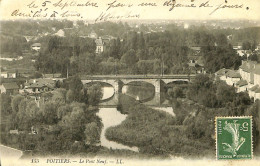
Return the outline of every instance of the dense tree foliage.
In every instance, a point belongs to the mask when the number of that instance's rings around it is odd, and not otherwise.
[[[65,97],[65,101],[70,102],[76,101],[77,102],[85,103],[89,105],[97,105],[100,101],[103,95],[103,93],[100,85],[98,84],[93,84],[89,86],[87,85],[83,85],[80,78],[77,76],[73,76],[75,77],[71,77],[65,80],[64,81],[62,87],[68,90],[66,93]]]
[[[234,87],[228,86],[225,82],[219,81],[214,82],[212,78],[211,78],[207,75],[206,75],[201,74],[196,76],[192,83],[189,87],[187,93],[187,97],[192,100],[201,104],[207,107],[216,108],[228,106],[230,106],[230,112],[231,110],[236,111],[232,113],[235,115],[242,114],[239,110],[236,109],[240,109],[245,110],[243,109],[248,105],[250,105],[251,101],[247,93],[241,92],[237,94]],[[241,105],[241,107],[239,108],[236,106]]]
[[[4,115],[0,116],[7,118],[8,123],[4,121],[1,125],[1,143],[16,145],[18,149],[27,150],[41,151],[44,153],[56,153],[63,151],[71,150],[76,141],[77,142],[81,143],[83,149],[93,145],[97,143],[100,136],[102,125],[100,120],[96,115],[97,109],[88,107],[88,105],[74,101],[67,102],[66,97],[67,89],[56,89],[54,92],[52,97],[47,98],[43,98],[39,101],[39,105],[34,99],[28,99],[21,96],[16,96],[11,100],[6,96],[1,95],[1,101],[6,107],[3,111]],[[21,133],[17,137],[19,141],[9,140],[8,138],[13,137],[8,132],[12,129],[18,129]],[[88,98],[92,98],[91,94]],[[8,112],[8,104],[10,109]]]
[[[197,56],[201,56],[202,61],[207,72],[214,72],[222,68],[237,68],[240,64],[241,59],[232,48],[232,45],[237,45],[238,42],[243,43],[244,49],[254,50],[259,40],[259,28],[246,28],[238,30],[232,29],[218,29],[210,27],[200,26],[192,26],[187,30],[180,27],[174,24],[161,25],[162,29],[158,30],[159,25],[150,25],[130,26],[126,23],[118,23],[106,22],[94,24],[86,24],[79,21],[76,29],[72,21],[57,21],[45,20],[40,23],[33,21],[2,21],[2,26],[3,34],[1,34],[1,51],[8,53],[13,53],[15,56],[20,55],[23,50],[28,50],[31,44],[38,42],[42,44],[40,53],[35,64],[35,68],[42,73],[62,73],[64,77],[68,74],[73,76],[75,73],[88,74],[166,74],[191,73],[188,63],[189,58],[195,54],[191,48],[193,46],[201,47],[201,51]],[[93,31],[99,36],[110,35],[114,37],[109,41],[105,41],[105,51],[100,55],[95,54],[96,47],[94,39],[85,37]],[[54,34],[61,29],[65,32],[65,37],[59,37]],[[32,41],[26,42],[25,37],[26,36],[42,36],[36,38]]]

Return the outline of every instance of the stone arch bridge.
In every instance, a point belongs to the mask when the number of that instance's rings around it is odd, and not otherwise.
[[[109,84],[113,86],[115,95],[122,92],[122,87],[127,84],[131,82],[146,82],[152,84],[155,88],[155,95],[154,100],[156,100],[156,103],[161,101],[160,100],[160,95],[162,84],[167,84],[173,82],[178,82],[180,81],[185,82],[189,82],[196,76],[194,75],[162,75],[164,76],[158,75],[96,75],[94,76],[83,76],[82,75],[81,80],[83,84],[87,84],[93,82],[101,82]]]

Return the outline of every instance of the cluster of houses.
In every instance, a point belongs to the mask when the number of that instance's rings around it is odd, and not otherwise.
[[[35,96],[41,94],[41,93],[51,91],[55,89],[56,81],[56,80],[48,78],[41,78],[37,79],[31,79],[27,81],[22,85],[18,86],[19,85],[15,82],[12,82],[2,83],[2,85],[0,85],[0,89],[1,93],[9,94],[10,95],[14,95],[19,94],[24,95]]]
[[[239,68],[239,70],[223,69],[222,69],[215,73],[216,77],[220,79],[221,80],[225,81],[228,85],[236,87],[238,93],[239,92],[248,92],[249,96],[255,100],[259,99],[260,101],[260,63],[258,63],[254,61],[242,61],[242,65]]]
[[[260,44],[257,45],[255,49],[256,50],[251,51],[253,50],[244,50],[241,42],[238,43],[233,46],[234,51],[235,49],[237,53],[237,54],[242,57],[244,56],[248,57],[247,58],[255,52],[260,50]]]

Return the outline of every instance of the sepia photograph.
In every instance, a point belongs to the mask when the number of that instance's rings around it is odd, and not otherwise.
[[[70,165],[74,166],[97,165],[172,165],[217,165],[224,166],[239,165],[260,165],[260,17],[259,13],[260,1],[256,0],[137,0],[8,0],[0,0],[0,7],[0,166],[13,166]]]

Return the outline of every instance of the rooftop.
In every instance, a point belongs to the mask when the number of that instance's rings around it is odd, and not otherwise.
[[[254,86],[248,90],[252,91],[256,91],[259,87],[260,86],[256,85]]]
[[[1,84],[5,87],[6,90],[15,89],[19,89],[19,87],[15,82],[11,82],[9,83],[5,83]]]
[[[260,88],[259,88],[254,92],[256,93],[260,93]]]
[[[222,76],[226,75],[226,73],[231,69],[227,69],[223,68],[216,72],[217,75]]]
[[[242,69],[244,71],[249,73],[253,71],[255,66],[257,63],[258,62],[252,61],[242,61],[242,66],[241,64],[240,69]]]
[[[55,81],[54,81],[50,79],[38,78],[40,79],[33,79],[29,80],[26,84],[25,82],[25,86],[28,86],[32,88],[37,88],[46,86],[51,87],[53,87],[55,85]]]
[[[191,47],[189,48],[195,51],[200,51],[201,47]]]
[[[239,72],[233,70],[229,70],[226,74],[227,77],[234,78],[241,78],[241,74],[240,76]]]
[[[31,45],[33,46],[31,47],[41,47],[41,43],[35,43]]]
[[[248,85],[247,81],[245,80],[240,80],[235,84],[240,87]]]
[[[97,39],[96,38],[95,42],[97,46],[103,46],[103,42],[101,38]]]

